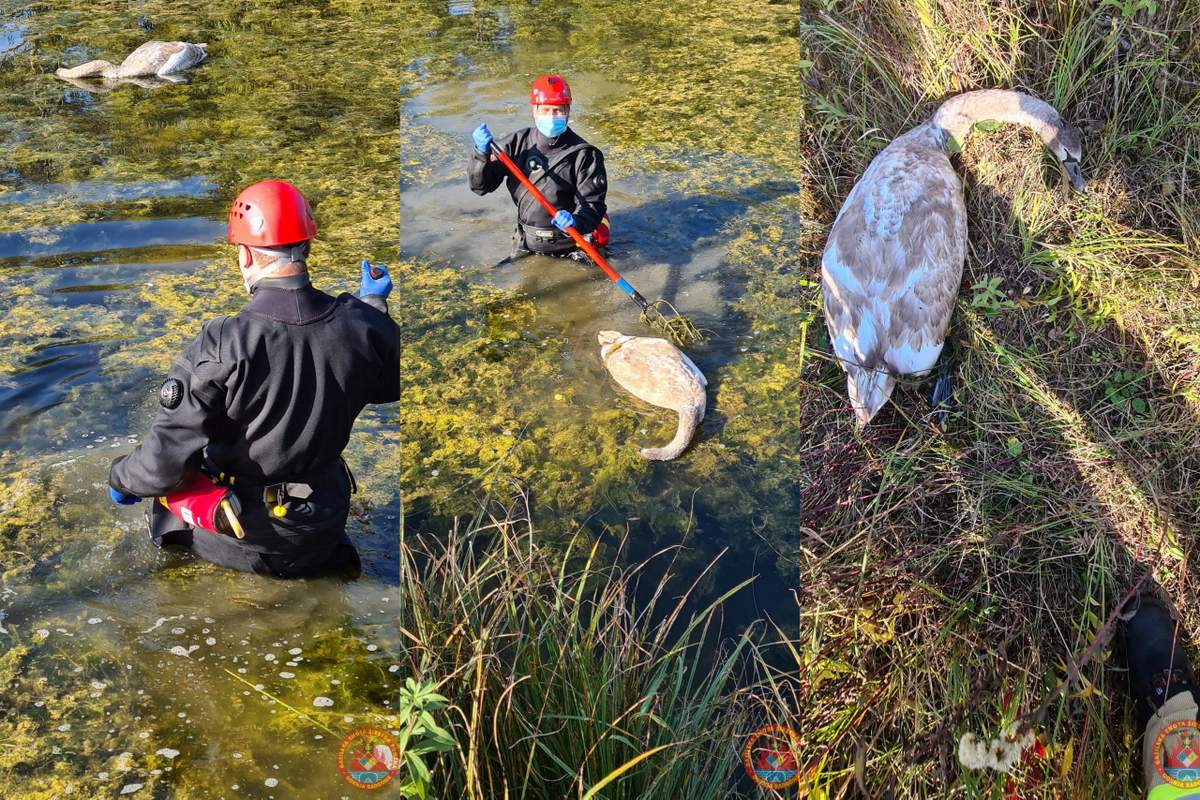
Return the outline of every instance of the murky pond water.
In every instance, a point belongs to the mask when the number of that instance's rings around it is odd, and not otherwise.
[[[388,724],[395,686],[398,495],[403,491],[410,528],[436,535],[484,499],[524,487],[546,535],[631,533],[642,552],[684,542],[676,567],[688,581],[719,551],[733,549],[702,587],[707,597],[750,573],[763,576],[732,608],[736,625],[791,603],[774,551],[796,505],[795,465],[785,472],[777,439],[805,425],[785,392],[804,365],[785,344],[762,345],[797,309],[769,281],[797,263],[785,234],[800,221],[791,135],[773,121],[797,113],[787,92],[795,50],[795,4],[689,4],[571,2],[213,3],[148,1],[121,5],[0,3],[0,382],[0,688],[0,772],[10,793],[110,797],[129,787],[133,797],[336,797],[346,792],[333,764],[337,738],[356,724]],[[139,509],[114,508],[103,492],[108,462],[146,431],[164,371],[204,318],[238,309],[243,297],[222,232],[223,210],[238,188],[266,176],[290,179],[313,201],[320,229],[311,264],[317,285],[334,292],[356,288],[358,259],[368,255],[392,264],[398,287],[392,310],[404,327],[404,401],[363,415],[346,455],[361,484],[350,529],[366,564],[360,581],[271,582],[156,551],[147,543]],[[609,158],[614,264],[648,297],[665,297],[713,333],[692,355],[710,379],[709,413],[697,443],[675,464],[646,464],[636,449],[670,439],[674,420],[615,391],[600,366],[595,333],[605,327],[641,334],[636,310],[592,267],[535,257],[499,269],[514,217],[506,196],[474,197],[464,181],[469,131],[485,118],[498,133],[524,124],[528,79],[553,68],[570,76],[578,98],[576,124]],[[210,58],[179,85],[75,86],[54,79],[53,68],[100,56],[116,62],[146,38],[208,41]]]
[[[788,268],[797,257],[782,244],[783,231],[797,223],[796,186],[786,170],[788,133],[774,126],[755,133],[756,116],[788,107],[780,85],[747,98],[737,87],[751,75],[769,71],[767,46],[756,61],[733,66],[726,85],[710,85],[709,114],[689,101],[702,77],[695,52],[670,37],[675,13],[656,4],[608,24],[589,3],[566,3],[553,31],[515,4],[486,5],[488,15],[442,18],[429,45],[438,55],[421,60],[407,88],[401,204],[401,251],[417,283],[432,286],[406,333],[405,445],[413,456],[403,464],[409,524],[421,531],[446,530],[450,514],[469,513],[482,496],[511,493],[510,478],[529,490],[534,515],[546,536],[568,536],[582,526],[600,538],[631,533],[635,556],[683,542],[686,580],[724,549],[731,549],[697,597],[710,598],[750,575],[760,576],[753,589],[729,604],[732,630],[768,612],[786,616],[791,597],[764,528],[767,515],[784,521],[795,501],[795,487],[770,487],[755,476],[761,453],[738,447],[742,436],[728,429],[731,402],[738,403],[737,365],[762,358],[754,326],[744,307],[747,276],[763,267]],[[665,298],[711,334],[706,344],[687,351],[709,379],[708,415],[691,448],[674,464],[650,464],[639,458],[638,448],[666,443],[675,431],[675,414],[643,404],[618,390],[602,368],[596,334],[608,328],[635,335],[657,335],[639,322],[639,310],[594,267],[567,260],[532,256],[505,264],[516,212],[505,190],[479,198],[468,189],[466,171],[472,128],[485,121],[497,136],[529,124],[529,81],[544,71],[561,71],[573,87],[572,127],[606,153],[613,240],[609,260],[646,298]],[[729,63],[739,23],[786,52],[785,7],[779,16],[735,23],[709,55]]]
[[[395,612],[397,507],[394,411],[385,406],[364,412],[347,455],[363,489],[354,501],[350,532],[364,557],[364,576],[354,584],[328,580],[284,582],[224,571],[188,557],[154,550],[146,535],[141,508],[114,508],[104,490],[109,460],[130,449],[146,429],[155,409],[154,391],[177,352],[206,318],[235,310],[244,298],[224,235],[223,211],[240,186],[270,176],[294,181],[313,200],[320,228],[312,265],[316,284],[332,292],[355,289],[360,256],[394,259],[396,191],[388,188],[397,152],[394,77],[374,67],[368,32],[395,29],[400,10],[287,4],[287,13],[264,4],[141,2],[133,4],[0,4],[0,308],[0,687],[0,785],[5,796],[140,797],[338,797],[350,790],[337,772],[335,753],[340,738],[356,725],[390,726],[398,675]],[[52,77],[53,68],[96,57],[117,61],[146,38],[207,41],[211,58],[179,85],[72,86]]]

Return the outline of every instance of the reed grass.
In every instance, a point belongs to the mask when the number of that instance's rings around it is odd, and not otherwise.
[[[440,798],[495,798],[725,798],[733,796],[741,744],[752,728],[752,708],[742,705],[737,685],[744,658],[753,652],[750,633],[724,642],[719,633],[722,602],[743,587],[737,586],[703,608],[689,610],[690,591],[676,598],[667,595],[672,549],[625,567],[616,566],[625,543],[582,545],[582,537],[562,550],[546,548],[531,524],[524,494],[507,503],[488,502],[474,519],[464,520],[446,537],[402,538],[402,628],[408,669],[451,700],[450,728],[459,746],[432,770]]]

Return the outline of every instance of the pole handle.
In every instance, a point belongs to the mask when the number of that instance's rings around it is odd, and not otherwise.
[[[552,218],[559,212],[493,140],[489,146],[492,153],[534,198]],[[594,246],[583,237],[572,225],[563,230],[574,242],[610,279],[624,290],[628,287],[627,295],[633,291],[631,286],[607,263]],[[645,299],[640,299],[639,306],[645,309]],[[636,295],[635,302],[642,296]]]

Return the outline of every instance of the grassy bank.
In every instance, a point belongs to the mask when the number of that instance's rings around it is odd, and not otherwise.
[[[1107,655],[1111,615],[1133,581],[1151,571],[1180,604],[1192,631],[1198,619],[1188,591],[1195,531],[1200,529],[1200,409],[1196,405],[1200,358],[1196,307],[1200,270],[1195,226],[1199,143],[1195,4],[887,3],[808,5],[802,25],[801,87],[807,97],[801,129],[804,185],[814,223],[798,243],[814,273],[827,229],[854,180],[888,140],[927,118],[947,95],[976,88],[1020,88],[1053,103],[1083,134],[1087,192],[1069,197],[1035,137],[1017,130],[976,131],[957,162],[965,184],[970,242],[963,284],[945,355],[958,365],[957,410],[943,436],[923,422],[928,406],[917,391],[898,391],[896,405],[860,436],[850,430],[840,375],[830,364],[814,364],[797,382],[813,425],[791,449],[812,454],[811,468],[798,475],[802,510],[792,537],[804,591],[795,669],[783,672],[794,708],[822,709],[794,719],[809,749],[832,753],[821,769],[831,790],[862,780],[873,795],[892,785],[904,796],[1000,796],[1011,778],[960,769],[954,745],[967,730],[996,736],[1014,719],[1034,725],[1048,752],[1044,762],[1019,765],[1010,781],[1022,797],[1115,797],[1136,794],[1136,748],[1117,662]],[[773,296],[792,290],[786,281],[766,279],[761,288]],[[791,332],[773,339],[781,356],[796,336]],[[815,288],[803,300],[819,304]]]

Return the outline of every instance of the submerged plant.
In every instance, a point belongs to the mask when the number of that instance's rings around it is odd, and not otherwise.
[[[672,304],[663,299],[658,299],[646,307],[643,311],[641,317],[642,322],[665,334],[671,342],[680,347],[703,344],[705,337],[692,321],[678,312]],[[664,313],[664,308],[670,311],[670,316]]]

